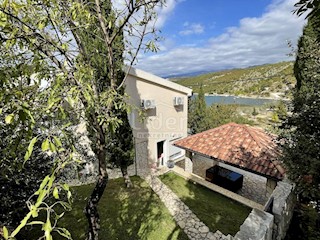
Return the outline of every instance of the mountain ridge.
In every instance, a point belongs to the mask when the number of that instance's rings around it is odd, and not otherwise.
[[[170,80],[187,87],[192,88],[194,92],[198,93],[201,84],[205,93],[210,94],[223,94],[241,96],[261,97],[284,98],[290,98],[292,90],[296,82],[293,71],[293,62],[278,62],[280,63],[266,64],[244,68],[219,71],[202,74],[195,76],[182,77],[170,79]]]

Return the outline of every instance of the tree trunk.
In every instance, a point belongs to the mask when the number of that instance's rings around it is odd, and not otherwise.
[[[133,185],[131,181],[128,173],[127,166],[121,166],[121,168],[120,166],[123,177],[125,181],[126,187],[129,188],[133,187]]]
[[[105,189],[108,182],[108,175],[106,169],[106,156],[105,143],[103,131],[100,127],[100,136],[98,148],[96,152],[99,164],[99,172],[97,181],[94,189],[88,201],[86,206],[85,211],[89,226],[87,240],[99,240],[100,220],[98,211],[97,207],[100,200],[103,194]]]

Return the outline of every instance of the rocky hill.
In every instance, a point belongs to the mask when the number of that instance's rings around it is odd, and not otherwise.
[[[243,96],[268,97],[273,98],[290,98],[292,90],[295,84],[295,78],[293,72],[293,62],[281,62],[274,64],[268,64],[240,69],[235,69],[209,73],[191,77],[186,77],[171,79],[169,79],[183,85],[192,88],[194,92],[198,92],[201,83],[206,94],[225,94]]]

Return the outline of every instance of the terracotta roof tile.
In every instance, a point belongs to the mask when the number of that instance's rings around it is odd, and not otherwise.
[[[229,123],[219,127],[193,135],[177,141],[173,144],[179,147],[217,159],[226,163],[239,166],[243,168],[262,175],[280,179],[284,178],[285,170],[278,160],[280,153],[279,149],[274,141],[276,137],[275,135],[268,134],[259,128],[233,123]]]

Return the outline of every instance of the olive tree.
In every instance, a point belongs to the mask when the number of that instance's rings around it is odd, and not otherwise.
[[[46,112],[60,112],[61,116],[66,112],[62,106],[66,100],[73,108],[77,119],[82,119],[86,121],[93,150],[98,160],[98,175],[96,184],[91,195],[88,199],[86,210],[89,226],[87,239],[98,239],[99,227],[99,218],[97,207],[108,181],[108,175],[106,169],[107,146],[109,133],[117,130],[123,122],[118,116],[118,111],[126,111],[130,108],[126,103],[125,96],[122,89],[127,73],[122,74],[124,61],[131,65],[135,62],[139,50],[157,50],[154,41],[156,34],[154,27],[154,22],[156,18],[156,10],[163,5],[163,0],[126,0],[122,1],[78,0],[71,0],[61,1],[57,0],[43,1],[30,0],[20,1],[2,1],[0,8],[0,45],[7,50],[7,54],[0,57],[23,57],[29,61],[29,66],[40,81],[44,81],[45,87],[49,94],[48,102],[43,107]],[[51,226],[45,224],[46,236],[51,236]],[[32,148],[28,148],[27,155],[31,156],[34,145],[31,139]],[[13,118],[10,112],[5,117],[8,123]],[[45,138],[41,145],[45,146],[52,142]],[[18,67],[18,63],[12,62],[10,67],[14,68]],[[19,81],[19,76],[13,80]],[[34,114],[30,111],[30,118]]]

